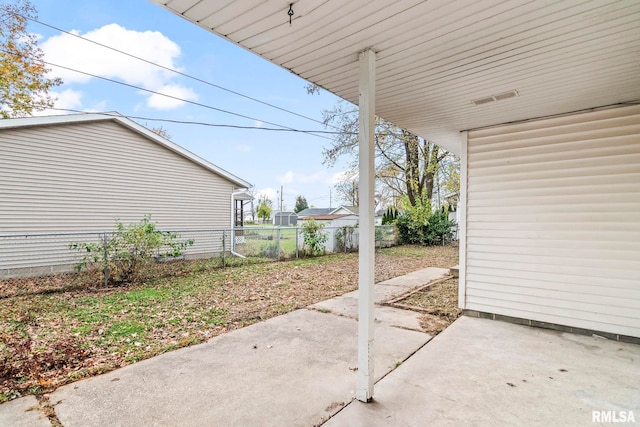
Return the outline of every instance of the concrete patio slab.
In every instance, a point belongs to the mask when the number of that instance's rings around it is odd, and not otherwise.
[[[376,384],[374,402],[365,404],[354,400],[324,426],[402,426],[443,425],[510,426],[514,425],[541,426],[559,425],[566,426],[600,425],[593,417],[633,418],[640,424],[640,346],[592,337],[575,335],[482,319],[462,317],[390,374]]]
[[[85,426],[133,426],[140,425],[173,426],[233,425],[312,426],[320,423],[353,399],[356,384],[357,348],[357,322],[349,318],[303,309],[217,337],[206,343],[172,352],[96,377],[62,387],[50,396],[58,416],[64,427]],[[376,378],[380,378],[426,343],[431,338],[427,334],[400,329],[379,322],[376,326]]]
[[[406,293],[449,274],[448,269],[430,267],[399,277],[379,283],[374,286],[374,303],[380,304]],[[385,306],[376,306],[375,313],[375,320],[393,326],[423,332],[419,321],[421,314],[416,312]],[[358,320],[358,291],[356,290],[328,300],[313,304],[309,308],[323,312],[328,312]]]
[[[422,269],[405,275],[396,277],[379,283],[381,285],[394,286],[403,288],[411,289],[449,275],[450,271],[448,268],[440,268],[430,267],[428,268]]]
[[[403,285],[387,285],[382,283],[374,285],[374,303],[379,304],[385,302],[393,298],[403,294],[424,284],[420,283],[413,285],[415,286]],[[358,295],[358,291],[356,290],[343,295],[345,297],[352,298],[357,300]]]
[[[393,326],[423,332],[420,322],[421,313],[391,307],[381,306],[375,306],[375,322],[381,322]],[[328,312],[357,320],[358,316],[358,298],[350,293],[342,296],[311,305],[309,308],[323,312]]]
[[[427,268],[410,274],[385,281],[379,283],[374,286],[374,302],[377,304],[383,303],[433,281],[439,279],[448,275],[449,270],[437,268]],[[341,298],[357,300],[358,294],[358,290],[356,290],[342,295]],[[412,278],[406,278],[406,276],[412,276]]]
[[[51,427],[51,423],[40,409],[37,399],[33,396],[27,396],[0,405],[0,426],[23,427]]]

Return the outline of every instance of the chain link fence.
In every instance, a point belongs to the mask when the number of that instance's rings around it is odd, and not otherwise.
[[[0,234],[0,297],[24,293],[45,292],[57,289],[107,284],[108,273],[99,262],[91,262],[79,271],[78,267],[88,253],[76,244],[92,244],[96,247],[107,249],[108,243],[114,236],[114,232],[80,232],[76,233],[26,233]],[[218,268],[241,263],[250,263],[299,258],[307,255],[302,227],[245,227],[238,229],[171,230],[164,232],[174,233],[178,239],[193,241],[192,245],[185,247],[179,256],[160,256],[165,249],[160,249],[153,262],[145,266],[147,279],[174,274],[182,274],[191,268]],[[358,250],[359,230],[354,226],[325,227],[322,231],[327,237],[324,247],[325,253],[349,252]],[[377,226],[375,232],[377,248],[397,245],[398,236],[395,226],[386,226]],[[93,254],[100,258],[100,254]]]

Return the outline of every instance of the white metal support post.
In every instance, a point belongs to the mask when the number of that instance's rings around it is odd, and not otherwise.
[[[461,140],[460,171],[460,186],[458,207],[459,215],[458,233],[459,247],[459,278],[458,301],[458,306],[461,310],[466,308],[466,236],[467,238],[466,226],[468,171],[467,169],[468,165],[467,155],[468,151],[468,133],[465,131],[460,134]]]
[[[374,148],[375,112],[375,53],[369,49],[359,54],[359,68],[360,72],[359,89],[359,223],[360,230],[359,237],[359,289],[358,298],[359,302],[358,315],[358,370],[356,398],[363,402],[369,402],[373,398],[374,380],[373,354],[374,350],[374,260],[375,254],[374,203]]]

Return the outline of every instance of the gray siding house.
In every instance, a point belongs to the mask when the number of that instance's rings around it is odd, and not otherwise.
[[[117,219],[126,224],[139,221],[149,213],[161,229],[168,230],[229,228],[232,224],[233,193],[251,186],[248,182],[205,160],[138,124],[117,114],[83,114],[75,115],[22,118],[0,120],[0,235],[16,234],[88,232],[112,230]],[[7,268],[1,264],[22,260],[10,260],[14,255],[0,253],[0,269]]]

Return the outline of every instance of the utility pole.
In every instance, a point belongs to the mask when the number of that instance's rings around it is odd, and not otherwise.
[[[281,184],[280,195],[280,212],[282,212],[283,208],[283,187]]]
[[[332,190],[330,186],[329,190],[330,190],[329,200],[330,204],[329,202],[330,205],[329,208],[332,208]]]

